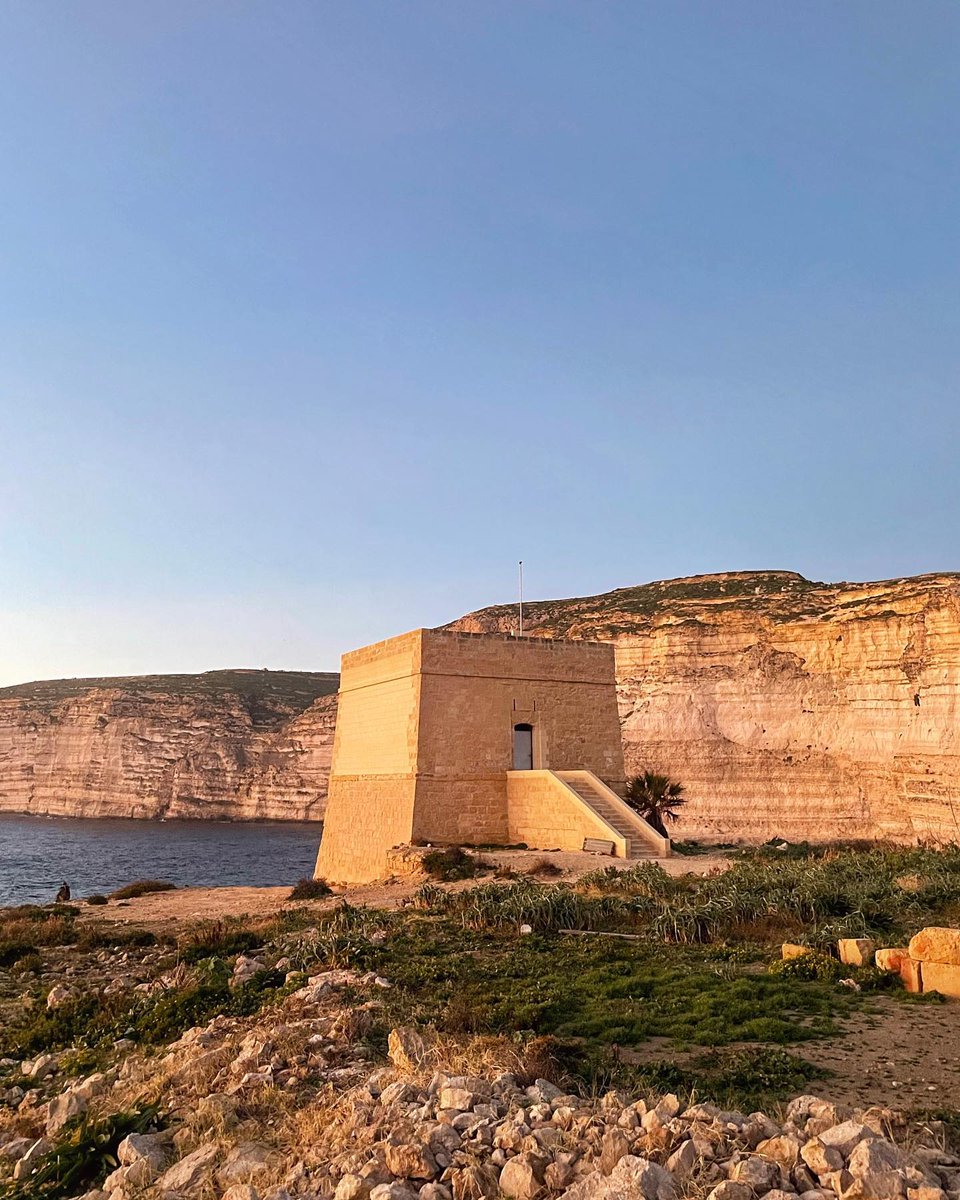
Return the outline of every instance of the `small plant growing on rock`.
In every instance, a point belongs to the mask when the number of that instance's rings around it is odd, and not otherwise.
[[[331,888],[324,879],[316,878],[302,877],[293,888],[287,898],[292,901],[313,900],[323,899],[333,894]]]

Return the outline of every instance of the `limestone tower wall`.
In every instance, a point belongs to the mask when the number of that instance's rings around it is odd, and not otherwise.
[[[589,770],[615,790],[622,790],[625,775],[615,689],[612,645],[419,629],[344,656],[327,814],[316,873],[332,880],[357,881],[375,878],[385,869],[387,850],[406,842],[505,844],[508,840],[507,772],[514,768],[514,729],[519,724],[531,727],[533,770]]]

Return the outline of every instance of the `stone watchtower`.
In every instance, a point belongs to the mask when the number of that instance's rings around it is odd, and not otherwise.
[[[613,645],[420,629],[344,655],[329,793],[316,875],[338,882],[365,882],[384,876],[389,849],[412,842],[438,844],[526,844],[531,847],[581,850],[585,839],[598,839],[620,857],[669,853],[669,844],[620,800],[625,774],[616,698]]]

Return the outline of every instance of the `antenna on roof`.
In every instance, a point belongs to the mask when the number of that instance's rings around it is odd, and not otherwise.
[[[519,560],[519,629],[518,636],[523,637],[523,561]]]

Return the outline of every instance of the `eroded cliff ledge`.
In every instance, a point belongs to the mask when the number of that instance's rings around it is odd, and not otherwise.
[[[90,817],[274,819],[319,819],[325,799],[336,710],[337,674],[271,671],[213,671],[204,674],[48,681],[0,689],[0,811]]]
[[[603,595],[525,605],[525,632],[535,636],[596,638],[616,642],[620,707],[628,769],[655,768],[683,781],[690,801],[674,835],[726,840],[873,838],[960,841],[960,574],[941,574],[864,584],[819,584],[790,572],[753,572],[700,576],[621,589]],[[454,621],[454,628],[476,631],[515,629],[516,608],[495,606]]]

